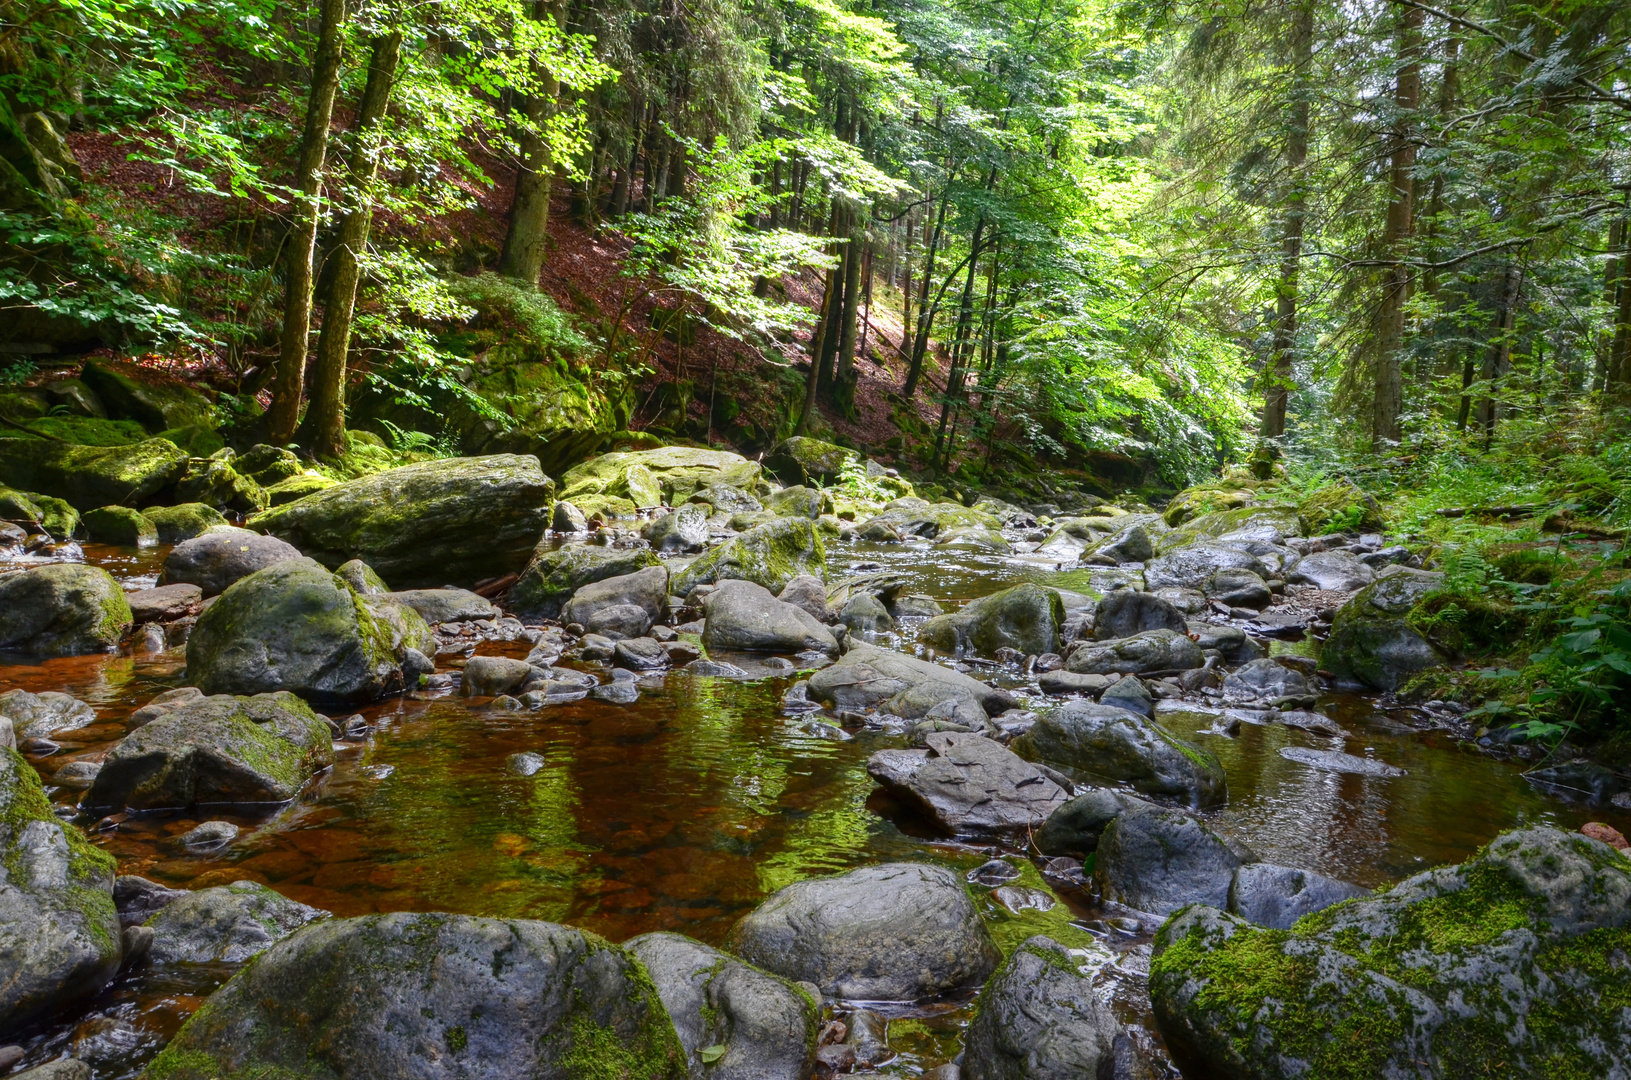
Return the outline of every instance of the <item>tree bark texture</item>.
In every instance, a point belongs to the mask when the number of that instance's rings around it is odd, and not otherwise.
[[[1310,115],[1308,76],[1312,61],[1313,5],[1306,0],[1293,10],[1289,52],[1293,68],[1291,97],[1286,119],[1285,161],[1288,185],[1282,228],[1280,275],[1276,288],[1276,318],[1272,353],[1264,377],[1264,405],[1259,434],[1270,440],[1284,435],[1289,392],[1293,386],[1298,310],[1299,273],[1306,218],[1306,195],[1304,171],[1307,161]]]
[[[1413,227],[1414,167],[1417,153],[1411,135],[1420,101],[1420,59],[1423,12],[1414,6],[1400,11],[1398,29],[1398,63],[1394,99],[1395,121],[1391,150],[1390,191],[1383,242],[1384,250],[1394,261],[1385,274],[1376,351],[1372,443],[1378,449],[1401,438],[1400,417],[1403,409],[1402,358],[1405,309],[1409,297],[1410,269],[1404,261]]]
[[[520,111],[529,124],[517,136],[522,157],[517,172],[509,222],[498,268],[499,274],[531,284],[537,283],[547,255],[550,200],[555,167],[551,147],[530,128],[546,121],[558,92],[558,84],[553,76],[540,66],[533,70],[542,92],[524,98]],[[541,0],[534,7],[533,18],[540,21],[556,14],[552,4]]]

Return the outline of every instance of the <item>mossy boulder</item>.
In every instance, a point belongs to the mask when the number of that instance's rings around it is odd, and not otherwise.
[[[804,574],[825,579],[826,551],[821,531],[813,521],[800,518],[786,518],[757,526],[710,550],[673,576],[669,587],[675,595],[686,596],[697,585],[732,579],[751,581],[777,594],[794,578]]]
[[[1013,744],[1017,753],[1030,760],[1044,762],[1081,778],[1127,784],[1140,793],[1174,799],[1196,807],[1219,806],[1227,801],[1227,779],[1215,754],[1191,742],[1177,738],[1146,717],[1112,706],[1078,699],[1044,714]]]
[[[181,381],[157,371],[128,362],[100,359],[86,361],[80,375],[81,381],[94,392],[111,417],[136,421],[152,432],[194,426],[214,427],[214,407],[209,398]]]
[[[238,580],[201,614],[187,644],[187,665],[190,681],[208,694],[258,694],[287,690],[313,701],[341,704],[369,702],[402,689],[402,675],[392,627],[381,620],[343,578],[306,557],[277,563]]]
[[[64,500],[30,492],[17,491],[7,487],[0,487],[0,520],[26,525],[34,525],[56,539],[63,540],[71,538],[80,530],[80,513]]]
[[[1176,528],[1194,517],[1222,510],[1238,509],[1249,505],[1253,497],[1252,490],[1213,484],[1207,484],[1183,490],[1173,497],[1162,511],[1162,517],[1167,525]]]
[[[155,932],[148,956],[155,964],[184,963],[241,964],[301,927],[328,916],[327,912],[289,899],[257,882],[242,880],[226,885],[186,892],[146,921],[145,926]]]
[[[305,469],[298,455],[289,449],[262,443],[256,445],[233,459],[234,469],[265,487],[301,474]]]
[[[1374,582],[1353,595],[1338,612],[1320,655],[1321,667],[1329,671],[1340,685],[1394,691],[1412,675],[1444,663],[1445,655],[1412,623],[1412,610],[1428,596],[1443,588],[1443,574],[1391,565]]]
[[[114,650],[135,621],[123,589],[104,569],[75,563],[55,563],[36,567],[0,578],[0,649],[44,657],[81,655]]]
[[[1026,940],[992,976],[980,994],[978,1011],[967,1031],[960,1075],[971,1080],[1064,1080],[1115,1075],[1115,1043],[1121,1026],[1094,986],[1095,969],[1115,962],[1103,947],[1070,950],[1047,936],[1036,936]]]
[[[176,544],[196,537],[215,527],[223,527],[228,524],[227,519],[215,508],[199,503],[184,503],[171,506],[150,506],[143,509],[141,514],[153,523],[157,530],[159,541],[165,544]]]
[[[1248,529],[1273,528],[1283,537],[1302,536],[1306,530],[1297,506],[1267,504],[1211,512],[1194,517],[1170,531],[1163,532],[1155,538],[1155,553],[1160,555],[1191,544],[1213,540]]]
[[[218,595],[240,579],[272,565],[301,558],[300,550],[277,538],[229,526],[213,527],[200,536],[178,543],[165,557],[159,584],[190,584],[198,586],[206,597]]]
[[[983,728],[988,717],[995,716],[1018,704],[1011,694],[947,667],[892,650],[858,643],[852,645],[839,661],[818,671],[810,678],[809,697],[838,709],[877,709],[909,719],[921,718],[931,710],[951,702],[951,719],[971,727]]]
[[[1310,533],[1315,535],[1339,531],[1379,531],[1385,527],[1380,508],[1375,498],[1349,481],[1342,480],[1317,489],[1298,504],[1298,510]]]
[[[0,974],[0,1040],[9,1042],[34,1022],[93,996],[117,973],[122,955],[119,919],[112,898],[115,864],[114,857],[90,844],[78,828],[57,818],[35,771],[13,748],[0,745]]]
[[[533,557],[508,594],[507,607],[518,616],[526,620],[557,619],[567,602],[578,589],[592,583],[635,573],[645,568],[662,565],[660,560],[649,548],[619,549],[581,543],[555,545],[548,540],[538,545]]]
[[[397,913],[314,923],[277,943],[210,997],[143,1075],[150,1080],[247,1080],[277,1076],[354,1080],[376,1077],[492,1076],[553,1080],[686,1080],[686,1055],[647,972],[626,950],[577,929],[539,921],[478,918],[442,913]]]
[[[151,434],[140,424],[134,421],[70,415],[50,415],[30,419],[24,422],[26,429],[43,437],[83,446],[115,447],[145,441]],[[28,438],[25,434],[13,428],[0,429],[0,439]]]
[[[884,510],[857,527],[863,533],[873,525],[888,526],[900,535],[933,539],[943,532],[958,528],[970,527],[997,530],[1001,528],[1001,521],[993,515],[960,504],[947,502],[933,503],[913,495],[892,501],[884,506]]]
[[[153,439],[117,447],[82,446],[35,439],[0,439],[0,482],[22,491],[37,491],[65,500],[81,512],[110,504],[139,505],[171,487],[187,469],[187,453],[165,439]]]
[[[260,484],[235,470],[231,461],[218,458],[190,459],[187,470],[177,479],[174,490],[175,498],[181,502],[198,503],[239,514],[248,514],[264,510],[270,505],[267,493]]]
[[[156,545],[161,541],[155,524],[138,511],[128,507],[108,506],[89,511],[81,518],[87,535],[93,542],[128,547],[144,547]]]
[[[859,465],[863,459],[857,451],[802,435],[782,440],[765,458],[764,467],[783,484],[791,487],[826,485],[837,481],[845,467]]]
[[[399,589],[464,584],[522,569],[548,524],[554,485],[531,456],[498,455],[489,457],[434,460],[396,468],[331,487],[255,517],[250,526],[285,540],[331,568],[359,557]]]
[[[717,484],[752,490],[761,482],[760,465],[732,452],[673,446],[649,450],[603,454],[575,466],[562,476],[560,497],[591,513],[589,500],[596,496],[625,499],[636,505],[657,505],[639,501],[657,494],[659,503],[674,505],[687,501],[693,493]]]
[[[1626,1070],[1628,995],[1623,959],[1631,948],[1631,860],[1599,841],[1545,827],[1505,833],[1462,865],[1426,871],[1379,894],[1306,915],[1291,931],[1259,929],[1209,906],[1180,910],[1156,936],[1149,984],[1157,1022],[1179,1066],[1217,1076],[1270,1080],[1295,1077],[1476,1076],[1609,1077]]]
[[[1060,644],[1059,630],[1065,620],[1064,605],[1057,591],[1027,583],[972,601],[958,612],[929,619],[919,630],[919,640],[944,651],[969,652],[990,656],[1002,648],[1012,648],[1029,655],[1057,652]]]
[[[122,809],[186,808],[197,804],[285,802],[295,797],[310,777],[333,763],[332,736],[328,723],[295,694],[283,692],[244,697],[215,695],[183,704],[133,731],[108,754],[84,800],[86,807]]]
[[[339,481],[314,473],[299,473],[264,487],[269,507],[283,506],[338,485]]]

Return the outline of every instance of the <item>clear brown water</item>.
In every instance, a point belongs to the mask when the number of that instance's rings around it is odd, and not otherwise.
[[[130,872],[178,887],[198,888],[247,878],[340,916],[398,910],[436,910],[567,922],[617,941],[652,930],[675,930],[717,945],[736,918],[787,882],[885,859],[927,859],[967,868],[985,859],[984,851],[932,840],[879,796],[864,767],[869,754],[901,739],[861,733],[847,743],[808,735],[779,705],[791,677],[742,682],[675,672],[653,684],[633,707],[588,701],[531,712],[497,712],[448,694],[382,703],[364,712],[375,727],[366,741],[336,743],[336,764],[294,802],[273,812],[133,816],[93,835]],[[1467,855],[1505,829],[1544,821],[1570,828],[1599,819],[1631,833],[1631,815],[1544,799],[1519,777],[1520,767],[1459,746],[1443,732],[1415,730],[1410,714],[1382,714],[1368,698],[1331,697],[1323,705],[1353,736],[1339,739],[1244,723],[1234,737],[1209,734],[1215,716],[1170,715],[1162,722],[1215,750],[1228,772],[1231,800],[1210,820],[1269,859],[1376,886]],[[92,1060],[99,1077],[133,1076],[230,969],[149,972],[120,981],[87,1011],[48,1027],[27,1043],[31,1064],[71,1050]],[[126,715],[158,692],[184,683],[184,654],[176,652],[0,662],[0,689],[64,690],[96,706],[98,725],[62,735],[60,753],[31,759],[47,782],[65,760],[100,757],[123,735]],[[834,572],[870,562],[909,575],[913,590],[955,603],[1028,579],[1081,587],[1085,578],[963,553],[857,544],[839,550]],[[957,1001],[891,1023],[902,1076],[947,1059],[969,1008]],[[1286,745],[1344,750],[1404,767],[1405,777],[1378,779],[1316,771],[1277,754]],[[183,854],[174,839],[202,819],[239,823],[244,833],[224,851],[202,856]],[[149,583],[163,552],[89,548],[86,556],[123,579]],[[528,779],[506,774],[505,757],[522,750],[540,752],[548,765]],[[78,795],[62,788],[53,797],[66,806]],[[1024,694],[1028,685],[1015,674],[1006,683]],[[912,649],[909,629],[895,643]]]

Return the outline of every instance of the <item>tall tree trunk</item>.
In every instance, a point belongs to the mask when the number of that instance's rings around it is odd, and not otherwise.
[[[794,429],[793,435],[805,434],[814,411],[822,380],[820,355],[824,350],[824,340],[828,334],[831,321],[831,312],[838,299],[839,268],[835,267],[827,271],[823,303],[818,316],[817,328],[811,344],[811,367],[807,379],[804,398],[799,417]]]
[[[1496,317],[1493,334],[1486,352],[1481,376],[1485,387],[1477,409],[1477,421],[1484,432],[1486,449],[1492,440],[1499,413],[1499,405],[1495,395],[1495,382],[1505,375],[1510,366],[1511,338],[1521,284],[1521,271],[1510,262],[1504,269],[1496,301]]]
[[[854,393],[857,379],[855,366],[861,273],[866,237],[861,213],[852,209],[848,216],[852,224],[846,249],[844,265],[844,299],[840,317],[840,334],[831,394],[835,405],[844,417],[853,419],[855,414]]]
[[[1404,7],[1398,17],[1398,65],[1394,98],[1395,122],[1392,140],[1390,178],[1391,197],[1387,212],[1383,242],[1385,252],[1393,261],[1386,274],[1379,321],[1372,423],[1372,445],[1377,450],[1401,438],[1400,416],[1404,407],[1401,363],[1405,312],[1411,277],[1405,259],[1413,226],[1414,167],[1416,154],[1412,133],[1420,100],[1420,58],[1423,12],[1417,7]]]
[[[925,217],[924,227],[927,238],[925,261],[921,274],[917,321],[910,354],[908,371],[902,394],[907,400],[913,397],[920,380],[932,325],[932,314],[929,307],[928,298],[934,274],[935,259],[944,228],[945,215],[950,199],[948,178],[948,190],[943,193],[932,232]]]
[[[398,31],[374,39],[367,79],[356,118],[354,142],[347,170],[345,196],[349,204],[340,223],[335,249],[331,252],[328,285],[314,371],[312,401],[302,428],[305,442],[319,455],[337,457],[345,451],[344,403],[348,352],[359,277],[359,256],[367,244],[373,208],[372,189],[378,173],[382,127],[393,86],[404,36]]]
[[[1622,257],[1621,250],[1626,238],[1626,223],[1624,219],[1616,219],[1610,223],[1607,247],[1609,253],[1606,260],[1604,276],[1604,303],[1612,315],[1609,325],[1602,334],[1595,358],[1592,386],[1593,393],[1601,393],[1605,387],[1613,345],[1618,312],[1622,270],[1627,264],[1627,259]]]
[[[973,311],[973,292],[985,221],[982,217],[977,221],[971,243],[971,257],[968,264],[967,277],[958,310],[958,317],[950,368],[948,373],[936,437],[935,459],[943,469],[949,465],[949,450],[946,450],[945,436],[954,400],[961,395],[967,349],[967,343]]]
[[[551,148],[532,128],[545,122],[559,92],[558,80],[539,64],[532,72],[539,85],[540,93],[529,95],[523,100],[520,110],[529,126],[519,132],[518,143],[521,151],[506,237],[498,265],[498,273],[533,285],[537,284],[547,255],[550,200],[555,165]],[[532,17],[538,21],[553,17],[559,22],[558,11],[552,0],[536,0]]]
[[[321,0],[318,40],[296,175],[297,197],[294,204],[294,218],[285,252],[285,304],[276,381],[267,434],[272,444],[283,445],[293,438],[300,416],[312,312],[313,264],[320,209],[318,204],[342,56],[346,0]]]
[[[1275,439],[1284,435],[1288,397],[1293,381],[1298,313],[1300,260],[1306,221],[1305,169],[1310,126],[1309,69],[1312,63],[1313,6],[1305,0],[1294,9],[1289,44],[1294,77],[1288,111],[1285,152],[1288,186],[1282,229],[1280,276],[1276,288],[1276,319],[1272,354],[1265,373],[1265,396],[1259,434],[1264,438]]]
[[[1631,222],[1621,226],[1625,244],[1619,262],[1615,324],[1609,355],[1605,387],[1605,401],[1612,406],[1631,404]]]

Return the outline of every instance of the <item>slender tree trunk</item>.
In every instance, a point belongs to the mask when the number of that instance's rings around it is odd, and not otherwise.
[[[1309,70],[1312,63],[1313,3],[1304,0],[1294,9],[1290,48],[1294,72],[1291,101],[1288,111],[1285,157],[1289,185],[1282,229],[1280,277],[1276,288],[1276,319],[1272,354],[1265,375],[1264,407],[1260,425],[1260,435],[1271,440],[1284,435],[1288,398],[1293,382],[1298,314],[1300,260],[1306,221],[1306,193],[1304,171],[1307,159],[1310,119]]]
[[[501,275],[536,286],[547,255],[550,200],[555,165],[551,148],[532,128],[546,121],[559,90],[555,77],[539,65],[532,72],[540,85],[540,93],[526,96],[520,110],[529,125],[517,136],[522,158],[518,166],[508,228],[498,266]],[[553,17],[559,22],[559,14],[551,0],[536,0],[532,17],[537,20]]]
[[[1596,353],[1592,383],[1592,392],[1601,393],[1605,387],[1613,345],[1618,315],[1622,268],[1627,265],[1627,259],[1621,257],[1621,251],[1626,235],[1626,223],[1624,219],[1616,219],[1610,224],[1607,247],[1609,254],[1606,260],[1604,278],[1604,303],[1612,314],[1610,324],[1602,334]]]
[[[840,334],[831,394],[835,405],[844,416],[853,420],[855,414],[854,393],[856,382],[855,361],[860,293],[861,268],[866,240],[866,231],[858,211],[851,210],[847,217],[852,223],[844,263],[844,300],[840,318]]]
[[[1625,244],[1619,262],[1615,326],[1609,356],[1605,390],[1605,401],[1615,407],[1631,403],[1631,223],[1622,227]]]
[[[808,428],[810,419],[815,407],[821,383],[821,372],[820,355],[824,350],[824,340],[829,331],[831,310],[838,301],[837,297],[839,276],[839,267],[827,271],[826,287],[817,325],[816,333],[811,345],[811,367],[807,379],[803,404],[793,435],[803,435]]]
[[[1398,66],[1394,99],[1395,118],[1390,175],[1391,200],[1388,206],[1383,244],[1388,256],[1394,260],[1385,277],[1375,364],[1375,387],[1372,426],[1372,444],[1377,451],[1401,438],[1400,418],[1403,406],[1402,359],[1405,310],[1411,281],[1409,267],[1404,261],[1413,227],[1414,166],[1416,153],[1412,135],[1420,99],[1420,43],[1423,12],[1415,6],[1402,9],[1398,25]]]
[[[913,339],[907,376],[902,392],[904,398],[911,399],[915,394],[921,375],[932,325],[928,299],[934,273],[935,257],[943,234],[946,211],[950,200],[948,179],[948,189],[942,196],[935,223],[931,233],[926,217],[924,224],[927,240],[925,261],[921,276],[916,330]]]
[[[1486,352],[1481,375],[1485,388],[1477,409],[1477,421],[1484,432],[1486,449],[1492,440],[1499,413],[1499,405],[1495,395],[1495,384],[1510,368],[1511,339],[1521,282],[1521,273],[1515,265],[1508,264],[1503,273],[1498,295],[1494,332]]]
[[[285,305],[276,381],[267,434],[272,444],[283,445],[293,438],[300,416],[312,312],[313,264],[320,209],[318,204],[342,56],[346,0],[321,0],[319,33],[296,176],[298,195],[294,204],[294,219],[285,253]]]
[[[358,109],[352,153],[348,164],[345,196],[349,204],[339,226],[337,242],[332,253],[323,321],[315,362],[312,399],[302,430],[307,434],[304,440],[320,456],[338,457],[345,451],[344,403],[348,354],[359,276],[359,256],[367,244],[373,208],[372,188],[378,173],[382,127],[398,65],[403,37],[400,32],[391,32],[374,40],[366,84]]]
[[[912,240],[914,228],[912,215],[908,215],[905,224],[905,233],[902,250],[902,284],[903,306],[901,326],[900,352],[903,358],[909,358],[910,348],[909,342],[912,326]]]
[[[937,431],[935,457],[941,468],[949,466],[949,452],[945,448],[945,436],[954,400],[961,395],[967,349],[967,341],[972,318],[974,285],[979,258],[981,237],[985,226],[984,218],[977,221],[971,243],[972,256],[969,261],[965,286],[958,310],[958,319],[950,368],[948,374]]]

